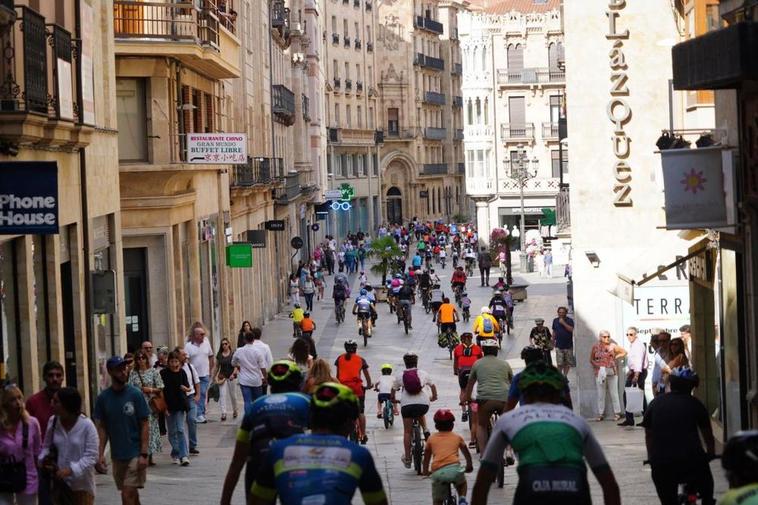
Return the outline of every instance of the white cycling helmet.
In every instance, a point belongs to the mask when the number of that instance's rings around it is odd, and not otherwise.
[[[488,347],[492,347],[497,348],[498,344],[497,340],[493,339],[486,339],[481,341],[480,346],[481,347],[483,348]]]
[[[487,306],[483,306],[481,309],[481,314],[485,314],[485,313],[489,314],[491,313],[491,309]]]

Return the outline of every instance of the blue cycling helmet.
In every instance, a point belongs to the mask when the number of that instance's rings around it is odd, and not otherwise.
[[[680,366],[682,367],[677,367],[672,370],[669,377],[669,382],[672,390],[681,391],[690,391],[699,385],[699,377],[695,371],[688,366]]]
[[[365,288],[360,290],[360,295],[367,295],[367,291]]]
[[[398,273],[396,275],[395,273],[395,277],[396,279],[400,279],[402,278],[402,274]]]

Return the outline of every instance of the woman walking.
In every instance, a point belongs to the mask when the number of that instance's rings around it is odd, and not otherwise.
[[[593,420],[598,421],[603,421],[605,412],[606,391],[610,392],[615,421],[622,419],[622,415],[618,389],[618,378],[617,359],[622,358],[626,355],[626,351],[622,348],[611,342],[610,333],[606,330],[601,330],[599,334],[599,341],[592,347],[590,355],[590,362],[593,367],[596,378],[597,394],[597,401],[598,417]]]
[[[97,462],[99,438],[94,423],[81,412],[82,400],[81,396],[75,388],[65,387],[55,392],[51,403],[54,415],[49,421],[41,453],[39,457],[40,467],[52,476],[52,504],[93,505],[95,498],[95,466]]]
[[[187,376],[182,369],[179,352],[175,351],[169,354],[168,361],[168,368],[161,370],[161,376],[164,386],[164,397],[167,407],[167,424],[169,439],[172,448],[171,455],[173,463],[183,466],[189,466],[188,450],[184,427],[187,413],[191,399],[186,396],[191,391]]]
[[[252,332],[252,326],[250,322],[246,320],[242,324],[240,329],[238,333],[238,336],[236,348],[240,348],[246,345],[245,335]]]
[[[153,367],[160,375],[160,371],[168,366],[167,360],[169,352],[169,348],[165,346],[157,347],[157,360]],[[160,412],[158,415],[158,420],[159,430],[161,437],[167,435],[166,420],[166,416],[164,412]]]
[[[0,390],[0,461],[5,461],[12,457],[17,462],[22,464],[25,471],[22,481],[14,482],[17,486],[15,491],[0,492],[0,505],[36,505],[38,489],[37,459],[41,448],[41,434],[38,421],[26,412],[22,391],[14,384],[6,384]],[[0,469],[4,473],[8,471],[3,465]]]
[[[162,394],[164,386],[160,373],[157,369],[149,367],[149,360],[147,355],[144,351],[140,350],[135,353],[135,365],[129,376],[129,384],[141,390],[148,405],[152,405],[150,401],[152,398]],[[149,439],[148,450],[148,464],[151,466],[155,465],[153,458],[153,454],[161,452],[162,448],[158,418],[158,413],[152,410],[148,418]]]
[[[298,276],[295,274],[291,274],[289,281],[289,288],[290,304],[294,306],[300,304],[300,289]]]
[[[227,400],[231,403],[233,418],[236,419],[238,415],[236,394],[237,388],[235,368],[232,364],[233,350],[228,339],[224,338],[221,341],[220,348],[216,356],[217,365],[216,368],[217,371],[215,381],[219,384],[220,394],[221,421],[227,420]]]
[[[305,278],[302,289],[305,298],[306,304],[306,310],[311,311],[313,310],[313,298],[316,291],[316,287],[312,277],[309,273]]]

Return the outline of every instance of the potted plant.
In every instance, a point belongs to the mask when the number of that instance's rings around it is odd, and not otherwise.
[[[385,286],[388,274],[392,274],[396,269],[394,259],[402,254],[400,249],[392,236],[383,236],[372,241],[367,254],[369,258],[371,258],[376,261],[370,268],[371,272],[376,275],[381,276],[381,287]]]

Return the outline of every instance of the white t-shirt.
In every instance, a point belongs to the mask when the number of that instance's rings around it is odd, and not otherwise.
[[[236,350],[232,358],[232,365],[240,368],[239,377],[239,384],[242,386],[257,387],[262,385],[263,374],[260,369],[267,369],[266,364],[266,358],[261,347],[256,346],[252,344],[248,344]]]
[[[195,368],[200,377],[206,377],[210,375],[210,368],[209,357],[213,357],[214,354],[208,339],[204,337],[202,342],[198,345],[196,345],[190,341],[185,344],[185,350],[188,356],[189,361]]]
[[[273,356],[269,345],[263,342],[259,338],[253,341],[252,345],[260,349],[264,356],[265,360],[265,367],[267,370],[270,369],[273,363]]]
[[[421,393],[414,395],[409,394],[403,387],[403,374],[401,374],[395,378],[394,387],[399,390],[402,389],[401,397],[400,401],[402,406],[409,405],[429,405],[430,401],[425,388],[433,385],[430,376],[426,371],[420,369],[416,369],[422,388]]]
[[[189,385],[190,391],[185,394],[188,396],[194,396],[195,392],[194,384],[199,382],[199,375],[195,367],[188,362],[183,365],[182,369],[187,377]]]
[[[376,384],[377,384],[378,394],[391,394],[395,386],[395,378],[391,375],[380,375]]]

